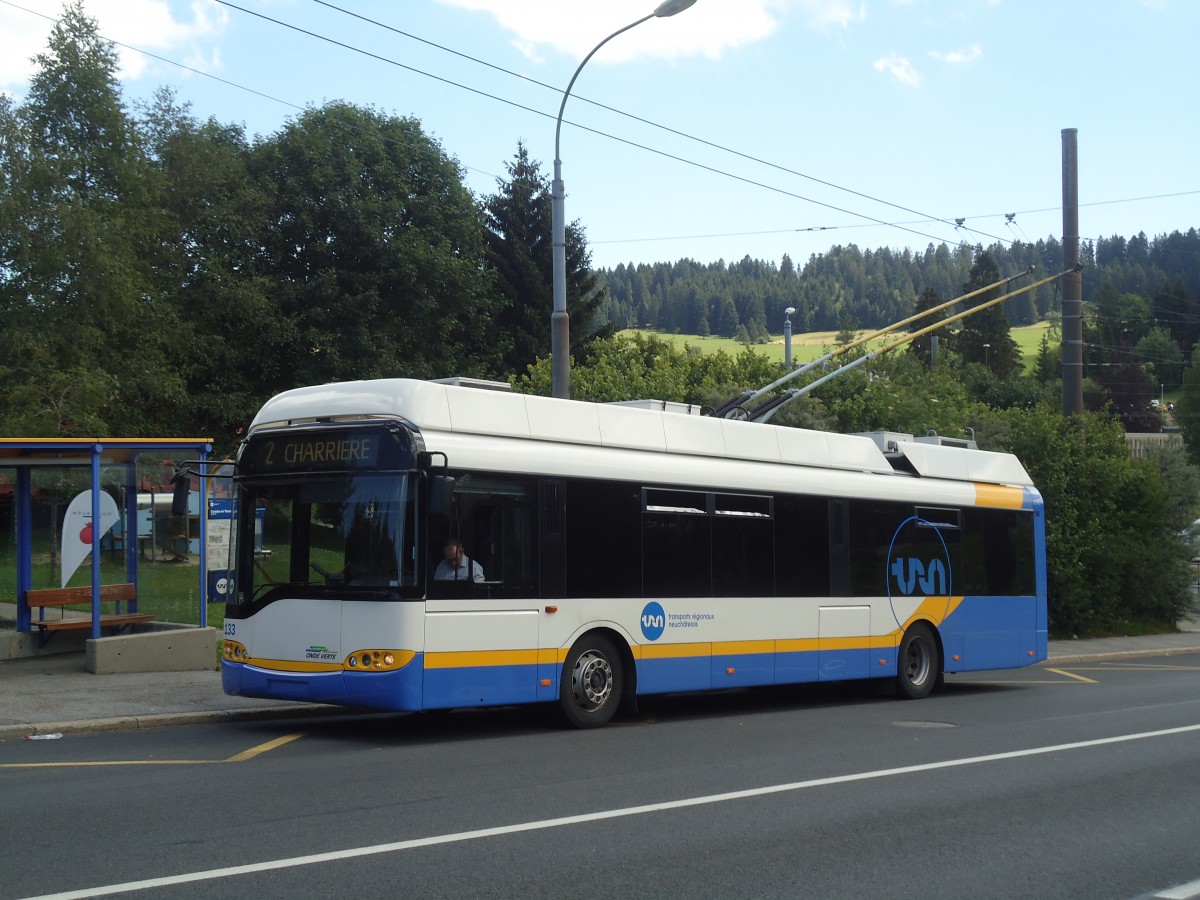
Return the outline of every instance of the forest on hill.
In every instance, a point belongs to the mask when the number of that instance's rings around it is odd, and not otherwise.
[[[946,301],[960,294],[976,256],[986,248],[1004,278],[1034,266],[1042,276],[1063,270],[1063,246],[1054,236],[1035,241],[983,246],[931,244],[922,252],[835,245],[798,268],[788,255],[779,264],[745,257],[741,261],[704,263],[685,258],[676,262],[624,264],[602,272],[609,291],[600,309],[601,321],[620,328],[643,327],[687,334],[713,334],[755,342],[782,330],[785,308],[794,307],[793,326],[797,332],[880,327],[911,314],[922,291],[931,288]],[[1200,317],[1200,234],[1194,229],[1148,238],[1143,232],[1129,238],[1114,236],[1081,242],[1085,301],[1095,301],[1106,286],[1118,295],[1133,294],[1146,299],[1160,324]],[[1061,296],[1058,285],[1048,285],[1004,303],[1008,322],[1013,325],[1026,325],[1057,317]],[[1187,354],[1193,339],[1179,342]]]

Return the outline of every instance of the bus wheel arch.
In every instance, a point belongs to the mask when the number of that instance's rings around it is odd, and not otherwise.
[[[635,676],[632,655],[627,644],[620,635],[608,629],[598,628],[584,633],[573,644],[567,655],[561,672],[558,704],[561,715],[570,726],[582,729],[599,727],[608,723],[625,700]]]
[[[925,620],[919,620],[910,624],[905,631],[898,648],[896,684],[898,696],[904,699],[923,699],[944,683],[943,666],[944,652],[939,633],[933,624]]]

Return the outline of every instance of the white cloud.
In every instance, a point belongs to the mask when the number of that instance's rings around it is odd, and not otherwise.
[[[205,46],[223,32],[229,20],[228,11],[210,0],[192,0],[187,4],[165,0],[88,0],[84,11],[98,21],[98,30],[106,38],[168,55],[173,51],[183,50],[189,59],[206,63],[198,68],[219,66],[220,56],[217,48]],[[14,89],[22,92],[35,69],[31,57],[45,50],[52,23],[62,12],[63,0],[22,0],[21,5],[41,16],[8,6],[0,6],[0,34],[4,35],[3,52],[0,56],[0,89]],[[118,47],[121,78],[132,80],[144,75],[151,61],[140,53]]]
[[[915,88],[921,85],[921,76],[908,59],[894,53],[875,61],[874,66],[876,71],[888,73],[904,84]]]
[[[797,0],[797,6],[808,18],[809,24],[815,29],[824,31],[834,27],[846,28],[857,22],[865,21],[867,14],[865,2],[853,3],[848,0]]]
[[[718,58],[727,50],[765,39],[777,31],[784,16],[793,9],[805,16],[811,26],[820,30],[847,26],[866,17],[864,4],[850,0],[699,0],[694,6],[669,19],[651,20],[613,41],[596,57],[596,63],[615,63],[643,57],[674,59],[697,55]],[[491,15],[503,28],[513,33],[513,44],[525,57],[539,61],[541,50],[550,50],[581,60],[603,37],[653,11],[659,0],[462,0],[438,0],[445,4]]]
[[[522,55],[535,64],[540,64],[544,62],[544,58],[538,53],[536,44],[525,41],[519,40],[513,40],[513,45]]]
[[[930,51],[929,56],[937,60],[950,64],[962,64],[972,62],[980,58],[982,54],[982,47],[978,44],[972,44],[964,50],[958,50],[946,52]]]

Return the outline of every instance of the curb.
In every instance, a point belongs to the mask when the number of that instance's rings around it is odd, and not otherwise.
[[[269,707],[165,713],[10,725],[0,725],[0,741],[23,738],[27,736],[52,733],[75,734],[129,731],[170,726],[207,724],[237,721],[259,721],[353,713],[355,708],[316,704],[298,704],[287,707]]]
[[[1189,654],[1200,654],[1200,646],[1194,647],[1180,647],[1102,652],[1058,656],[1050,657],[1038,664],[1040,666],[1112,661],[1127,659],[1152,658]]]

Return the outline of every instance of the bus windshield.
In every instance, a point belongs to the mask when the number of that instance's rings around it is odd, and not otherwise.
[[[415,476],[410,473],[370,474],[338,474],[243,481],[239,498],[239,576],[236,583],[239,603],[262,601],[278,587],[308,595],[351,593],[365,590],[415,596],[418,590]]]

